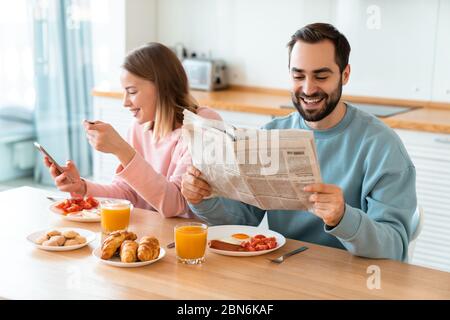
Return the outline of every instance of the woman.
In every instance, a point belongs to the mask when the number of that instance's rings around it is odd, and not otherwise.
[[[125,91],[123,106],[128,108],[136,120],[128,133],[127,142],[122,138],[110,124],[99,121],[91,122],[85,121],[84,125],[89,142],[95,149],[101,152],[114,154],[120,162],[111,185],[101,185],[82,178],[73,162],[68,161],[62,174],[58,175],[55,167],[45,157],[44,162],[48,167],[58,189],[69,193],[73,196],[91,196],[129,199],[136,207],[155,210],[166,217],[180,216],[189,217],[189,208],[186,201],[180,192],[181,178],[190,162],[190,157],[186,145],[181,142],[181,128],[183,120],[183,110],[186,109],[206,118],[220,119],[219,115],[210,109],[199,107],[189,93],[187,77],[182,65],[174,53],[162,44],[150,43],[133,51],[126,56],[121,77],[121,84]]]

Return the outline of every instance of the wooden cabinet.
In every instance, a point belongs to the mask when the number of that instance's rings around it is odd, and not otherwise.
[[[344,88],[344,93],[350,95],[422,100],[429,101],[431,97],[435,40],[438,17],[439,0],[421,1],[422,0],[398,1],[349,0],[336,2],[336,14],[334,24],[348,39],[351,45],[350,64],[352,69],[349,83]]]
[[[417,179],[416,184],[418,204],[422,206],[424,210],[424,222],[422,231],[417,240],[411,263],[415,264],[443,270],[450,271],[450,249],[449,249],[450,237],[450,135],[446,134],[435,134],[422,132],[403,130],[395,130],[402,140],[416,168]]]
[[[414,0],[408,1],[408,5],[401,1],[380,1],[376,2],[369,0],[348,0],[335,3],[336,11],[334,23],[340,31],[344,33],[348,39],[352,48],[349,62],[352,67],[350,81],[344,88],[344,94],[359,96],[375,96],[380,97],[442,102],[450,102],[450,0],[432,0],[428,1]]]

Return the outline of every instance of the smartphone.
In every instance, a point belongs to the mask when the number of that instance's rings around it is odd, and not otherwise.
[[[34,142],[35,147],[44,155],[47,156],[51,163],[54,164],[58,172],[58,174],[62,174],[64,171],[61,167],[40,144],[36,142]]]

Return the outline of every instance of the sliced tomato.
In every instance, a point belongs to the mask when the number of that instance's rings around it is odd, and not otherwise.
[[[277,245],[277,243],[275,242],[271,242],[273,241],[267,243],[269,249],[275,248]]]
[[[268,245],[262,244],[260,244],[255,247],[256,251],[260,251],[269,249]]]
[[[255,240],[251,241],[251,245],[254,247],[259,244],[263,244],[264,243],[263,239],[253,239]]]
[[[264,239],[267,237],[261,234],[257,234],[259,235],[256,235],[252,238],[259,239]]]
[[[65,199],[65,200],[61,202],[61,203],[56,206],[58,208],[67,208],[69,204],[69,200],[67,199]]]
[[[250,247],[250,242],[249,241],[245,241],[240,244],[242,246],[240,247],[246,248]]]
[[[59,204],[54,207],[61,209],[66,213],[69,213],[81,211],[85,209],[90,209],[98,207],[99,203],[96,199],[91,196],[85,199],[81,198],[76,198],[66,199]]]
[[[83,208],[89,210],[90,208],[91,210],[93,206],[90,204],[90,203],[86,202],[83,204]]]
[[[91,206],[91,208],[94,208],[98,206],[99,204],[99,203],[96,199],[91,196],[90,196],[86,198],[85,203]]]

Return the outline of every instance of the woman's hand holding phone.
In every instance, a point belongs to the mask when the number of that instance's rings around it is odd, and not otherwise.
[[[94,149],[101,152],[114,154],[119,160],[124,167],[132,160],[136,152],[125,139],[123,139],[117,131],[110,124],[99,121],[90,121],[84,120],[84,126],[89,143]]]
[[[86,192],[86,185],[85,181],[81,179],[79,172],[77,168],[74,163],[70,160],[66,162],[66,166],[61,166],[64,172],[60,174],[58,170],[54,164],[50,161],[48,157],[44,157],[44,163],[49,169],[51,175],[54,179],[56,187],[61,191],[68,192],[76,194],[80,196],[85,196]]]

